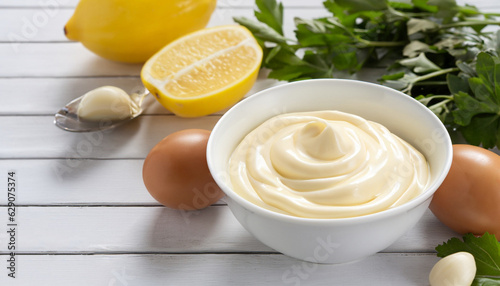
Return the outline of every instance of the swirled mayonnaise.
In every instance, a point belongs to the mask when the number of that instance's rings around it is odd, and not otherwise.
[[[230,179],[235,191],[250,202],[267,209],[294,216],[310,218],[344,218],[372,214],[404,203],[418,196],[429,182],[429,171],[427,161],[421,153],[380,124],[366,120],[356,115],[335,111],[320,111],[316,112],[289,113],[273,117],[248,134],[231,155],[229,166]]]

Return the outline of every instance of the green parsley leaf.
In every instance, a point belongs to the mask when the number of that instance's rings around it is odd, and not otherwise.
[[[278,3],[274,1],[260,0],[256,0],[256,5],[260,11],[255,11],[255,15],[257,19],[261,22],[266,24],[277,32],[281,35],[283,35],[283,27],[282,29],[283,21],[283,7],[282,3],[276,4]]]
[[[500,143],[500,131],[499,116],[492,114],[479,114],[466,126],[459,126],[460,131],[469,144],[480,146],[488,149],[494,147]]]
[[[496,286],[500,285],[500,278],[496,278],[478,277],[480,278],[475,278],[471,286]]]
[[[429,45],[419,41],[415,40],[413,41],[412,41],[404,47],[403,51],[402,51],[404,56],[410,58],[416,57],[422,53],[427,52],[432,52]]]
[[[492,106],[486,103],[480,101],[468,94],[460,91],[454,95],[454,100],[458,108],[457,110],[453,111],[454,118],[456,123],[462,126],[466,126],[470,124],[473,117],[479,114],[488,113],[495,113],[496,109]]]
[[[477,76],[476,70],[475,69],[471,64],[463,62],[457,62],[456,64],[458,68],[459,68],[461,72],[470,77],[474,77]]]
[[[475,145],[481,145],[485,148],[494,148],[500,141],[500,90],[497,85],[500,85],[500,59],[487,53],[480,53],[477,57],[476,69],[477,77],[468,78],[469,89],[469,93],[460,81],[455,78],[448,78],[451,92],[453,92],[454,101],[457,108],[451,112],[455,123],[459,125],[461,133],[468,143]]]
[[[438,257],[444,257],[454,253],[463,251],[471,253],[475,259],[477,269],[476,276],[491,276],[500,277],[500,244],[494,235],[487,233],[480,237],[477,237],[470,233],[463,236],[463,241],[457,238],[452,238],[446,242],[437,246],[436,249]]]
[[[441,70],[441,68],[435,64],[426,57],[425,53],[419,53],[421,54],[417,57],[404,59],[399,61],[399,65],[400,64],[407,67],[411,69],[416,73],[426,73]]]
[[[324,2],[328,5],[329,3],[330,2],[335,2],[339,5],[343,7],[349,12],[353,13],[354,12],[367,11],[371,11],[384,10],[388,8],[388,2],[385,0],[372,0],[368,1],[364,0],[328,0]]]
[[[397,80],[403,78],[405,74],[405,72],[403,71],[395,73],[383,75],[381,79],[385,81],[393,80]]]
[[[409,36],[415,34],[419,32],[424,32],[431,31],[435,30],[439,28],[438,24],[430,20],[424,19],[411,18],[407,23],[407,32]]]
[[[331,48],[339,44],[343,44],[351,42],[351,38],[347,35],[338,27],[330,23],[325,19],[309,20],[296,18],[295,21],[297,28],[295,32],[297,39],[302,46],[306,47],[323,46],[327,48]]]
[[[267,41],[275,43],[279,43],[286,44],[287,40],[284,36],[280,34],[275,30],[264,23],[250,19],[246,17],[234,17],[233,20],[239,24],[249,29],[255,37],[259,40]]]
[[[467,93],[469,92],[469,85],[467,80],[453,74],[448,74],[447,77],[447,83],[450,89],[451,94],[456,94],[460,92]]]
[[[489,106],[490,107],[489,111],[483,111],[486,112],[496,112],[495,108],[496,104],[493,98],[494,88],[491,83],[489,83],[487,78],[481,77],[473,77],[468,80],[470,88],[473,92],[474,95],[477,100]]]
[[[500,59],[494,57],[487,53],[483,52],[479,53],[477,57],[476,70],[479,78],[483,80],[484,84],[486,84],[489,89],[489,92],[491,93],[495,92],[491,89],[495,83],[495,78],[494,71],[495,67],[500,61]]]
[[[414,4],[414,6],[420,9],[428,12],[435,13],[438,11],[438,7],[434,6],[432,6],[427,3],[430,0],[414,0],[410,1]]]
[[[289,81],[294,81],[309,78],[320,78],[331,77],[331,71],[325,63],[320,63],[322,59],[319,55],[315,57],[311,56],[301,58],[297,56],[292,48],[284,46],[277,46],[271,49],[264,61],[265,65],[271,69],[271,71],[268,76],[270,78]]]
[[[437,7],[437,11],[435,13],[436,17],[442,18],[443,19],[443,23],[449,23],[457,13],[459,8],[455,0],[430,0],[426,2],[428,5]]]

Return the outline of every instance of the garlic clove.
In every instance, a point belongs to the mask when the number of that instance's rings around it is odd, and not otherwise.
[[[467,252],[457,252],[443,258],[436,263],[429,274],[429,281],[431,286],[470,286],[475,278],[476,270],[476,264],[473,255]]]
[[[77,113],[80,119],[95,121],[104,120],[119,120],[127,118],[132,115],[132,101],[129,95],[123,90],[117,87],[111,86],[103,86],[87,92],[83,97],[78,108]]]

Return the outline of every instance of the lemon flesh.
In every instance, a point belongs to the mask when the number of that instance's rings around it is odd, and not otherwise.
[[[180,38],[166,46],[147,61],[141,72],[142,81],[146,87],[158,100],[165,108],[182,117],[195,117],[207,115],[231,106],[241,99],[251,88],[255,82],[262,58],[262,50],[250,32],[242,26],[229,25],[203,29]]]
[[[164,46],[177,38],[194,31],[204,28],[207,24],[216,6],[216,0],[143,0],[139,1],[121,0],[80,0],[72,16],[64,27],[65,34],[68,39],[81,42],[89,50],[102,57],[115,61],[133,63],[143,63]]]

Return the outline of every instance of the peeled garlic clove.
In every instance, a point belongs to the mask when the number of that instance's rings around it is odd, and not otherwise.
[[[443,258],[436,263],[429,274],[429,281],[431,286],[470,286],[475,278],[476,270],[476,264],[473,255],[467,252],[457,252]]]
[[[87,92],[83,97],[78,107],[77,114],[80,119],[95,121],[102,120],[118,120],[130,117],[132,113],[132,102],[130,96],[123,90],[117,87],[111,86],[103,86]]]

